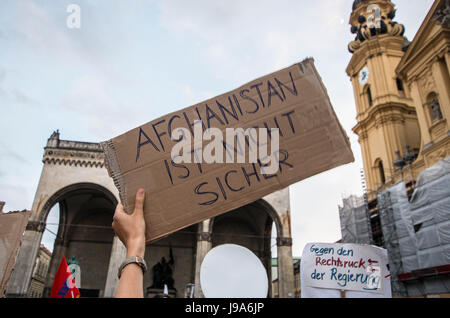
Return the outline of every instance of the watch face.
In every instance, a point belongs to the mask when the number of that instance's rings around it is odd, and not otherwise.
[[[369,76],[369,70],[367,66],[365,67],[361,70],[361,71],[359,75],[359,78],[360,84],[364,85],[363,84],[367,83]]]

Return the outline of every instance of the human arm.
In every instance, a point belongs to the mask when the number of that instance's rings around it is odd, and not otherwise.
[[[143,189],[139,189],[136,195],[136,200],[134,212],[130,214],[125,213],[123,206],[119,203],[117,206],[114,216],[112,226],[116,234],[125,246],[127,250],[126,258],[137,256],[144,258],[145,254],[145,222],[143,212],[145,197],[145,192]],[[123,268],[116,293],[115,298],[143,298],[143,273],[141,267],[135,263],[131,263]]]

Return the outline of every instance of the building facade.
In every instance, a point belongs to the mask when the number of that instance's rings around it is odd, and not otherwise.
[[[361,146],[365,178],[369,200],[376,199],[376,193],[394,184],[400,180],[404,180],[408,187],[412,187],[420,172],[450,155],[450,81],[449,72],[450,68],[448,0],[436,0],[413,41],[409,42],[404,36],[405,27],[394,21],[396,9],[390,0],[355,0],[350,18],[351,31],[356,34],[355,40],[350,43],[348,48],[352,56],[346,71],[352,82],[357,112],[357,124],[352,130],[358,135]]]
[[[406,89],[415,106],[421,134],[421,141],[419,157],[413,164],[412,170],[419,171],[424,168],[428,168],[450,155],[450,48],[450,5],[448,0],[441,0],[434,3],[418,32],[396,68],[396,72],[405,84]]]
[[[49,266],[52,254],[45,246],[41,244],[39,249],[38,258],[37,256],[32,276],[30,286],[28,293],[28,298],[42,298],[45,286],[45,281]]]
[[[450,295],[450,257],[448,253],[450,228],[450,125],[450,0],[436,0],[411,43],[404,37],[405,27],[395,21],[395,7],[391,0],[354,0],[350,19],[351,29],[356,38],[347,46],[352,56],[346,71],[352,82],[357,113],[357,125],[352,129],[359,138],[364,166],[365,196],[359,200],[346,199],[340,211],[343,242],[374,244],[388,249],[392,276],[393,296],[405,296]]]
[[[99,144],[95,143],[61,140],[58,130],[51,135],[44,150],[43,168],[32,208],[32,215],[29,221],[7,290],[7,297],[25,297],[29,294],[35,262],[39,255],[40,245],[48,214],[53,206],[59,205],[59,225],[52,255],[45,280],[43,297],[49,296],[57,268],[63,255],[68,259],[76,256],[82,277],[80,289],[81,297],[113,297],[118,283],[117,272],[120,265],[125,258],[125,248],[111,228],[112,218],[119,199],[119,194],[104,165],[104,155]],[[200,282],[200,267],[203,259],[210,249],[222,244],[231,243],[247,247],[257,255],[266,268],[269,280],[271,283],[271,247],[276,240],[278,260],[277,276],[279,280],[277,294],[284,298],[294,297],[294,274],[292,258],[292,240],[290,222],[289,189],[283,189],[235,210],[204,221],[181,230],[148,245],[145,256],[149,269],[144,278],[144,295],[156,293],[157,285],[153,268],[157,265],[169,261],[174,282],[170,295],[176,297],[185,297],[185,289],[194,285],[194,297],[203,297]],[[271,238],[273,226],[276,230],[277,238]],[[268,296],[272,295],[272,290],[269,290]]]
[[[291,260],[293,260],[294,280],[294,298],[300,298],[300,289],[301,291],[300,284],[300,258],[295,258],[295,257]],[[280,298],[279,296],[278,281],[278,259],[276,258],[272,258],[272,277],[271,275],[272,283],[272,298]]]

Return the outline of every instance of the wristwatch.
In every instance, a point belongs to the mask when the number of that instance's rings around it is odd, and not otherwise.
[[[120,279],[124,267],[132,263],[136,263],[139,267],[140,266],[144,274],[147,270],[147,265],[145,261],[142,257],[138,256],[134,256],[129,258],[128,258],[123,262],[119,268],[118,273],[118,278]]]

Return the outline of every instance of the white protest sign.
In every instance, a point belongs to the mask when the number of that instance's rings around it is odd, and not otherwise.
[[[386,250],[375,246],[352,244],[322,243],[310,243],[305,246],[301,260],[301,287],[302,297],[308,298],[313,297],[340,297],[340,291],[345,289],[351,298],[353,293],[358,297],[391,297],[390,278],[390,274],[388,266],[388,258]]]

